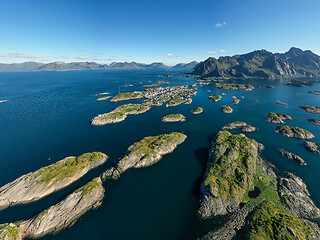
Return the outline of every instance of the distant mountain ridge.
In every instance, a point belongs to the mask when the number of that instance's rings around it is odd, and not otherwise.
[[[274,53],[264,50],[257,50],[246,54],[222,57],[218,59],[211,57],[197,65],[194,70],[188,75],[193,76],[203,77],[224,78],[248,78],[252,77],[263,78],[299,77],[320,77],[320,57],[309,50],[304,51],[298,48],[292,47],[287,53]]]
[[[0,71],[60,71],[83,70],[96,70],[119,69],[134,69],[155,68],[170,68],[164,64],[160,62],[156,62],[149,64],[140,63],[132,62],[114,62],[110,64],[101,64],[94,62],[74,62],[68,63],[62,62],[56,61],[58,62],[53,62],[45,64],[44,63],[34,62],[15,63],[9,64],[0,63]],[[173,68],[184,70],[192,70],[197,62],[194,61],[190,63],[184,63],[178,64]]]

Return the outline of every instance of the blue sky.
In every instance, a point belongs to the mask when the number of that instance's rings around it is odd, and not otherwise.
[[[133,1],[125,0],[110,1],[94,0],[58,0],[54,1],[38,0],[0,0],[0,62],[13,62],[36,61],[48,62],[55,61],[94,61],[102,63],[110,63],[114,61],[133,61],[150,63],[156,61],[160,61],[170,65],[180,62],[201,61],[211,56],[215,57],[245,53],[258,49],[266,49],[273,52],[284,52],[293,46],[305,49],[309,49],[320,55],[320,0],[250,0],[246,1],[234,0],[227,0],[167,1],[137,0]]]

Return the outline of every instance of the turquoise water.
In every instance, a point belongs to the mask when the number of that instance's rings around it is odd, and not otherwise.
[[[57,161],[67,156],[76,156],[86,152],[101,151],[111,156],[107,163],[95,170],[71,186],[32,204],[16,206],[0,212],[0,223],[15,221],[28,218],[66,197],[69,193],[105,170],[124,154],[128,146],[146,136],[179,131],[184,132],[189,138],[171,154],[167,155],[158,163],[148,168],[128,170],[118,181],[105,181],[106,194],[103,204],[100,208],[85,215],[72,227],[57,234],[44,237],[41,239],[160,239],[195,239],[216,228],[221,222],[220,218],[203,221],[197,220],[196,211],[198,206],[199,188],[211,141],[215,135],[224,124],[235,121],[244,121],[258,128],[256,132],[246,134],[264,144],[266,148],[262,153],[263,158],[276,166],[279,172],[292,171],[299,175],[306,183],[314,201],[320,208],[320,197],[319,186],[320,156],[308,152],[302,145],[304,141],[285,137],[273,131],[276,125],[265,121],[266,114],[271,111],[289,114],[294,120],[287,121],[287,125],[305,128],[317,136],[312,141],[320,142],[320,127],[307,121],[307,118],[320,118],[319,114],[307,113],[297,106],[304,104],[320,106],[320,96],[307,93],[311,90],[320,90],[320,85],[302,88],[285,86],[283,81],[261,80],[231,81],[239,83],[247,82],[255,86],[254,91],[232,90],[220,90],[210,85],[199,86],[197,96],[193,97],[192,104],[173,107],[154,107],[144,114],[129,116],[124,122],[98,127],[91,126],[89,122],[96,115],[110,111],[124,103],[97,102],[94,93],[109,92],[114,95],[119,91],[130,91],[143,89],[141,82],[145,84],[155,83],[160,80],[169,81],[169,85],[193,84],[194,80],[171,70],[151,70],[47,72],[0,72],[0,100],[9,99],[7,103],[0,103],[0,186],[24,174]],[[283,158],[278,152],[279,147],[300,155],[309,165],[301,167],[293,160]],[[181,123],[163,123],[160,118],[171,113],[183,113],[188,121]],[[221,101],[216,103],[209,100],[208,95],[226,92]],[[220,105],[230,105],[235,111],[231,114],[225,114],[220,111]],[[204,107],[204,113],[195,116],[189,112],[199,106]],[[158,78],[157,74],[174,73],[172,78]],[[241,101],[239,105],[231,104],[232,96],[237,96]],[[276,104],[275,99],[288,103],[288,107]],[[268,84],[275,85],[274,89],[265,88]],[[133,87],[123,87],[127,84],[133,84]]]

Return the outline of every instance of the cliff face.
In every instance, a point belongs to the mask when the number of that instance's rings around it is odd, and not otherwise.
[[[0,209],[8,207],[12,205],[27,203],[40,199],[71,184],[86,174],[90,170],[102,164],[107,160],[107,156],[105,154],[98,152],[84,154],[78,157],[68,157],[53,164],[22,176],[0,188]]]
[[[258,152],[261,148],[255,140],[248,138],[242,134],[233,135],[226,131],[221,131],[217,135],[212,144],[206,171],[201,187],[201,194],[200,207],[198,212],[201,218],[207,218],[218,215],[225,215],[225,224],[219,229],[209,233],[201,239],[206,240],[218,240],[271,239],[320,239],[320,230],[318,225],[310,220],[316,220],[320,218],[320,211],[315,205],[311,199],[306,186],[301,179],[292,173],[287,173],[286,178],[280,178],[274,173],[273,168],[260,158]]]
[[[247,78],[251,77],[264,78],[295,77],[320,77],[320,57],[310,51],[303,51],[297,48],[291,48],[288,52],[281,54],[278,53],[274,54],[265,50],[259,50],[246,54],[229,57],[220,57],[219,59],[209,58],[203,62],[199,63],[195,68],[191,75],[204,77],[227,78]]]

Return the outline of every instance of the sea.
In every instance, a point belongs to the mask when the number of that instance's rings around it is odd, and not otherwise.
[[[304,140],[285,137],[273,130],[278,124],[266,122],[266,116],[268,112],[286,113],[292,117],[292,121],[287,121],[286,125],[300,127],[310,131],[317,137],[310,141],[320,142],[320,127],[309,122],[307,118],[320,118],[319,114],[306,113],[299,105],[307,105],[320,106],[320,96],[308,93],[311,89],[320,91],[320,84],[306,87],[297,87],[284,85],[288,80],[272,80],[254,79],[225,81],[232,83],[248,83],[255,87],[253,91],[237,90],[220,90],[213,85],[197,85],[198,91],[191,104],[172,107],[154,106],[151,110],[139,115],[129,115],[125,121],[103,126],[92,126],[89,121],[98,114],[108,112],[125,103],[141,103],[141,99],[114,103],[107,101],[96,101],[98,93],[107,92],[113,97],[119,92],[143,90],[143,85],[156,83],[160,80],[170,82],[161,86],[172,86],[196,83],[196,79],[187,77],[181,72],[170,69],[141,69],[137,70],[76,71],[54,72],[0,72],[0,100],[10,100],[0,105],[0,187],[22,175],[56,162],[68,156],[78,156],[86,152],[101,151],[109,156],[108,162],[91,171],[78,181],[66,188],[31,204],[15,206],[0,211],[0,224],[27,219],[62,200],[70,193],[106,170],[127,153],[127,147],[145,137],[178,131],[186,134],[188,139],[173,152],[164,156],[159,162],[147,168],[131,169],[126,172],[117,180],[109,180],[104,183],[105,197],[100,208],[90,211],[80,218],[74,225],[55,234],[51,234],[41,238],[48,240],[82,239],[141,240],[191,240],[196,239],[218,228],[224,222],[224,218],[218,217],[207,220],[201,220],[196,216],[199,205],[200,187],[205,169],[211,142],[221,127],[230,122],[243,121],[255,126],[257,131],[245,134],[266,146],[261,153],[262,158],[274,165],[279,175],[284,175],[286,171],[294,172],[304,180],[316,205],[320,208],[320,156],[307,151],[303,146]],[[300,156],[306,161],[307,166],[301,166],[293,160],[284,158],[279,154],[278,148],[283,148]],[[163,123],[161,117],[172,113],[181,113],[186,117],[186,121],[177,123]],[[209,95],[226,93],[218,103],[208,100]],[[219,107],[223,105],[230,105],[234,110],[232,114],[224,114]],[[199,115],[192,115],[191,110],[197,107],[204,107],[204,112]],[[241,100],[238,105],[232,105],[233,95]],[[276,104],[276,99],[286,103],[287,106]],[[171,73],[172,77],[158,76]],[[271,84],[275,88],[266,88]],[[240,133],[236,130],[231,133]]]

